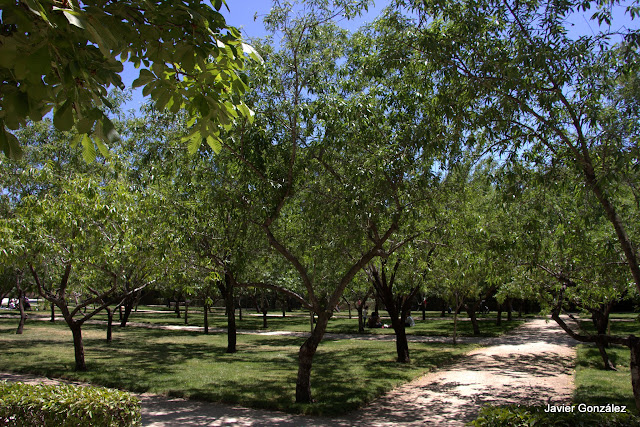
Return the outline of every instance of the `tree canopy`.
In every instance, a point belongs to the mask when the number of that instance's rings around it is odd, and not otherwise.
[[[113,2],[102,0],[7,0],[0,3],[0,147],[7,156],[20,157],[21,147],[13,132],[30,121],[38,122],[53,109],[53,123],[58,130],[77,129],[76,143],[81,142],[85,152],[95,153],[95,146],[104,156],[119,137],[104,109],[112,106],[107,96],[109,87],[124,88],[120,74],[126,61],[141,69],[139,76],[133,83],[133,87],[143,87],[143,94],[151,96],[157,109],[185,110],[191,118],[188,139],[193,146],[205,141],[219,148],[217,137],[221,127],[228,127],[237,116],[251,117],[252,113],[239,97],[247,89],[244,78],[245,54],[260,60],[253,48],[242,42],[239,31],[228,25],[219,11],[226,0],[215,0],[212,7],[199,1],[131,0]]]

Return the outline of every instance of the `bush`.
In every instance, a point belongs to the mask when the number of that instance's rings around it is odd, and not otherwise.
[[[493,406],[487,405],[481,410],[477,419],[468,424],[477,427],[529,427],[533,426],[548,427],[572,427],[576,426],[595,427],[640,426],[640,418],[626,412],[580,412],[578,405],[573,405],[574,412],[545,412],[545,407],[538,407],[514,405],[502,406]]]
[[[0,425],[23,426],[123,426],[140,425],[141,416],[140,401],[134,396],[129,393],[111,389],[92,387],[65,385],[31,385],[20,383],[9,383],[2,381],[0,385]]]

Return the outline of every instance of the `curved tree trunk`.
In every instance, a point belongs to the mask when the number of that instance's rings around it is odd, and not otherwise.
[[[300,348],[298,357],[299,363],[296,385],[296,403],[313,403],[311,391],[311,374],[313,358],[321,341],[326,329],[330,315],[324,312],[317,315],[315,327],[310,335]]]
[[[121,317],[120,327],[126,327],[129,318],[133,308],[134,302],[132,295],[131,297],[127,297],[123,303],[124,307],[124,313]]]
[[[53,323],[54,321],[55,323],[55,304],[51,303],[51,312],[50,319],[49,321]]]
[[[24,325],[26,320],[26,315],[24,307],[24,300],[25,294],[23,290],[19,287],[18,286],[19,291],[18,292],[18,304],[20,315],[19,323],[18,327],[16,331],[16,334],[23,334]]]
[[[81,329],[81,325],[76,322],[72,320],[68,322],[69,326],[72,332],[74,344],[75,366],[75,371],[86,371],[87,369],[85,362],[83,342]]]
[[[474,337],[480,335],[480,331],[479,326],[477,319],[477,315],[476,311],[475,306],[468,305],[466,310],[470,318],[472,325]]]

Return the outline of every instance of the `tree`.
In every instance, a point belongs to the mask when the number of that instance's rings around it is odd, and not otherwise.
[[[204,3],[188,0],[173,2],[132,0],[113,2],[98,0],[81,1],[77,0],[16,0],[5,2],[0,8],[0,74],[2,81],[0,104],[0,147],[7,156],[18,157],[22,148],[13,132],[30,121],[38,122],[53,109],[53,123],[58,130],[77,129],[76,143],[81,142],[86,157],[95,158],[96,146],[103,156],[108,156],[108,147],[118,139],[118,133],[102,108],[112,106],[106,94],[110,86],[124,88],[119,74],[127,61],[142,70],[133,87],[144,86],[143,95],[150,95],[158,109],[186,110],[191,118],[189,141],[190,150],[205,140],[214,147],[219,147],[219,126],[228,127],[237,116],[250,118],[252,113],[239,98],[247,88],[242,75],[246,54],[259,61],[259,57],[251,47],[243,43],[238,30],[227,25],[219,10],[227,2],[220,0],[213,1],[213,8]]]

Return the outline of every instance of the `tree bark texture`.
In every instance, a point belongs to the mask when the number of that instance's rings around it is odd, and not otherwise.
[[[640,339],[632,335],[629,337],[630,357],[630,366],[632,386],[633,393],[636,406],[637,409],[640,409]]]
[[[74,344],[75,368],[76,371],[86,371],[87,369],[85,362],[83,342],[81,329],[81,325],[76,322],[72,320],[68,322],[70,328],[72,332]]]
[[[311,391],[311,374],[313,358],[317,350],[317,348],[325,332],[331,313],[323,312],[318,314],[315,327],[307,339],[300,348],[298,357],[299,363],[296,385],[296,403],[313,403]]]
[[[209,327],[208,312],[208,308],[209,310],[208,304],[205,303],[203,309],[204,307],[204,332],[205,334],[209,334]]]
[[[108,342],[112,342],[112,334],[113,314],[113,310],[112,310],[108,307],[106,307],[106,309],[108,317],[107,326],[107,330],[106,341]]]

